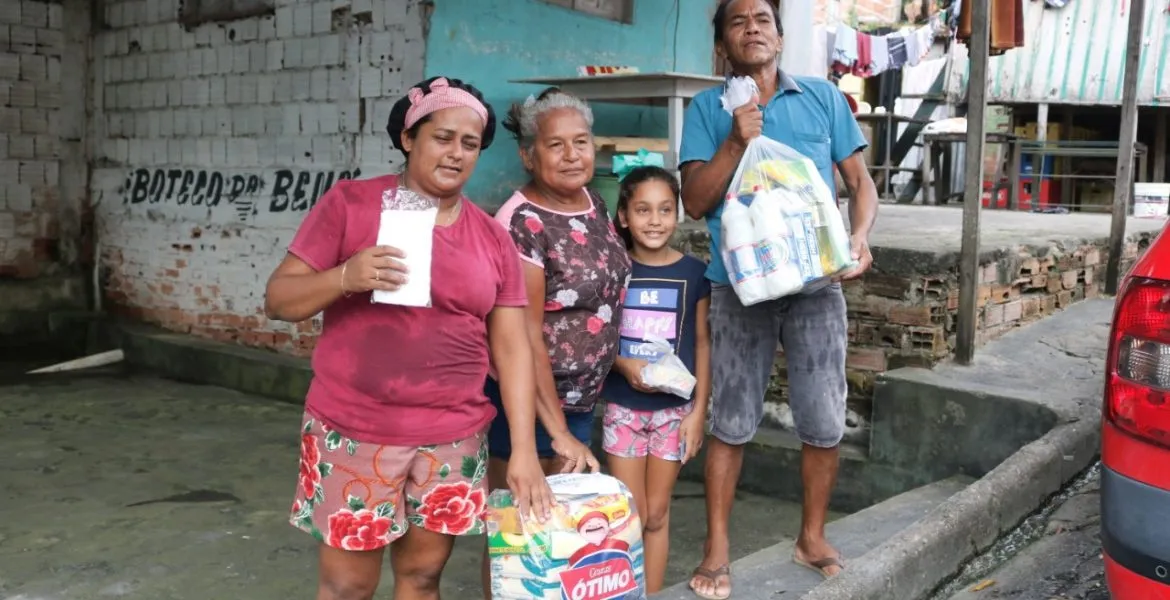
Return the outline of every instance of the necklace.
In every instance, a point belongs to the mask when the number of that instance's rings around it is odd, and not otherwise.
[[[440,217],[440,226],[450,226],[458,217],[461,211],[462,204],[462,200],[460,198],[449,212],[449,218],[444,222],[441,221],[441,214]]]

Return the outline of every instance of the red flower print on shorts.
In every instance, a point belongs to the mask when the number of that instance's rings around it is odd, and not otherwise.
[[[570,233],[570,237],[576,242],[581,245],[585,245],[587,243],[587,239],[586,235],[582,232],[578,230],[574,230]]]
[[[480,519],[485,508],[485,494],[482,488],[474,488],[465,481],[437,486],[424,496],[421,506],[416,511],[421,516],[425,529],[450,535],[460,535],[470,530]]]
[[[317,465],[320,461],[320,452],[317,445],[317,440],[315,436],[307,433],[302,435],[302,439],[299,468],[300,472],[299,482],[305,497],[310,499],[314,496],[316,488],[321,482],[322,477]]]
[[[389,534],[393,523],[388,516],[377,516],[373,510],[362,509],[355,512],[347,508],[342,508],[328,517],[328,546],[351,551],[366,551],[384,547],[390,543]]]
[[[544,229],[543,223],[537,218],[530,217],[525,219],[524,223],[528,230],[535,234],[541,233]]]
[[[559,310],[563,308],[562,304],[554,300],[550,300],[545,302],[544,309],[546,311],[555,311]]]
[[[593,335],[597,335],[603,328],[605,324],[603,320],[594,314],[587,321],[587,330]]]

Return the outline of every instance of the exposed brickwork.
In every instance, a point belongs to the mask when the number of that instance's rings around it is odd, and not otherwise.
[[[874,381],[881,372],[907,366],[929,367],[953,356],[957,326],[959,283],[957,266],[940,273],[882,273],[880,261],[872,272],[843,286],[848,304],[850,346],[847,358],[850,408],[864,420],[870,415]],[[1028,324],[1085,299],[1098,297],[1102,292],[1107,251],[1105,242],[1067,247],[1059,244],[1020,248],[1013,254],[982,265],[980,276],[977,343],[981,345],[1023,325]],[[688,252],[708,258],[709,238],[704,230],[687,229],[679,238],[679,246]],[[785,363],[782,351],[778,356],[769,401],[784,404],[786,393]],[[1135,238],[1126,243],[1122,263],[1123,270],[1131,267],[1139,253],[1139,247],[1149,239]]]
[[[419,0],[275,0],[275,14],[184,29],[178,22],[179,0],[105,1],[104,28],[94,34],[96,133],[92,193],[98,201],[98,224],[108,304],[121,313],[176,330],[216,339],[304,354],[311,349],[317,325],[268,323],[261,312],[265,279],[283,256],[293,233],[314,201],[337,179],[389,172],[399,159],[383,132],[392,102],[423,76],[423,18]]]
[[[900,15],[902,0],[816,0],[816,5],[814,17],[817,23],[830,25],[836,22],[850,23],[855,15],[858,23],[889,23],[895,21]],[[832,19],[835,13],[836,19]]]
[[[60,156],[58,114],[62,105],[62,55],[64,51],[63,8],[60,3],[29,0],[7,0],[0,4],[0,277],[32,278],[40,274],[56,260],[60,224],[58,219]]]

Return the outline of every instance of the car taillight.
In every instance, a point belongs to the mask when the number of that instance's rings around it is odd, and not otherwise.
[[[1106,417],[1117,426],[1133,435],[1170,448],[1170,283],[1145,279],[1132,279],[1123,290],[1116,312],[1107,366],[1107,383],[1105,393]]]

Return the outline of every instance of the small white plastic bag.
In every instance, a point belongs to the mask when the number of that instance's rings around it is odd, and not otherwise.
[[[377,239],[378,246],[392,246],[405,252],[405,258],[400,260],[409,268],[407,282],[395,291],[375,290],[371,296],[371,302],[414,307],[431,307],[431,269],[434,225],[438,209],[436,201],[402,187],[383,191],[381,215]]]
[[[690,399],[697,381],[680,358],[674,353],[672,345],[664,339],[650,335],[640,347],[643,352],[650,353],[657,353],[657,358],[650,362],[642,368],[641,375],[643,384],[667,393],[677,395],[685,399]]]

